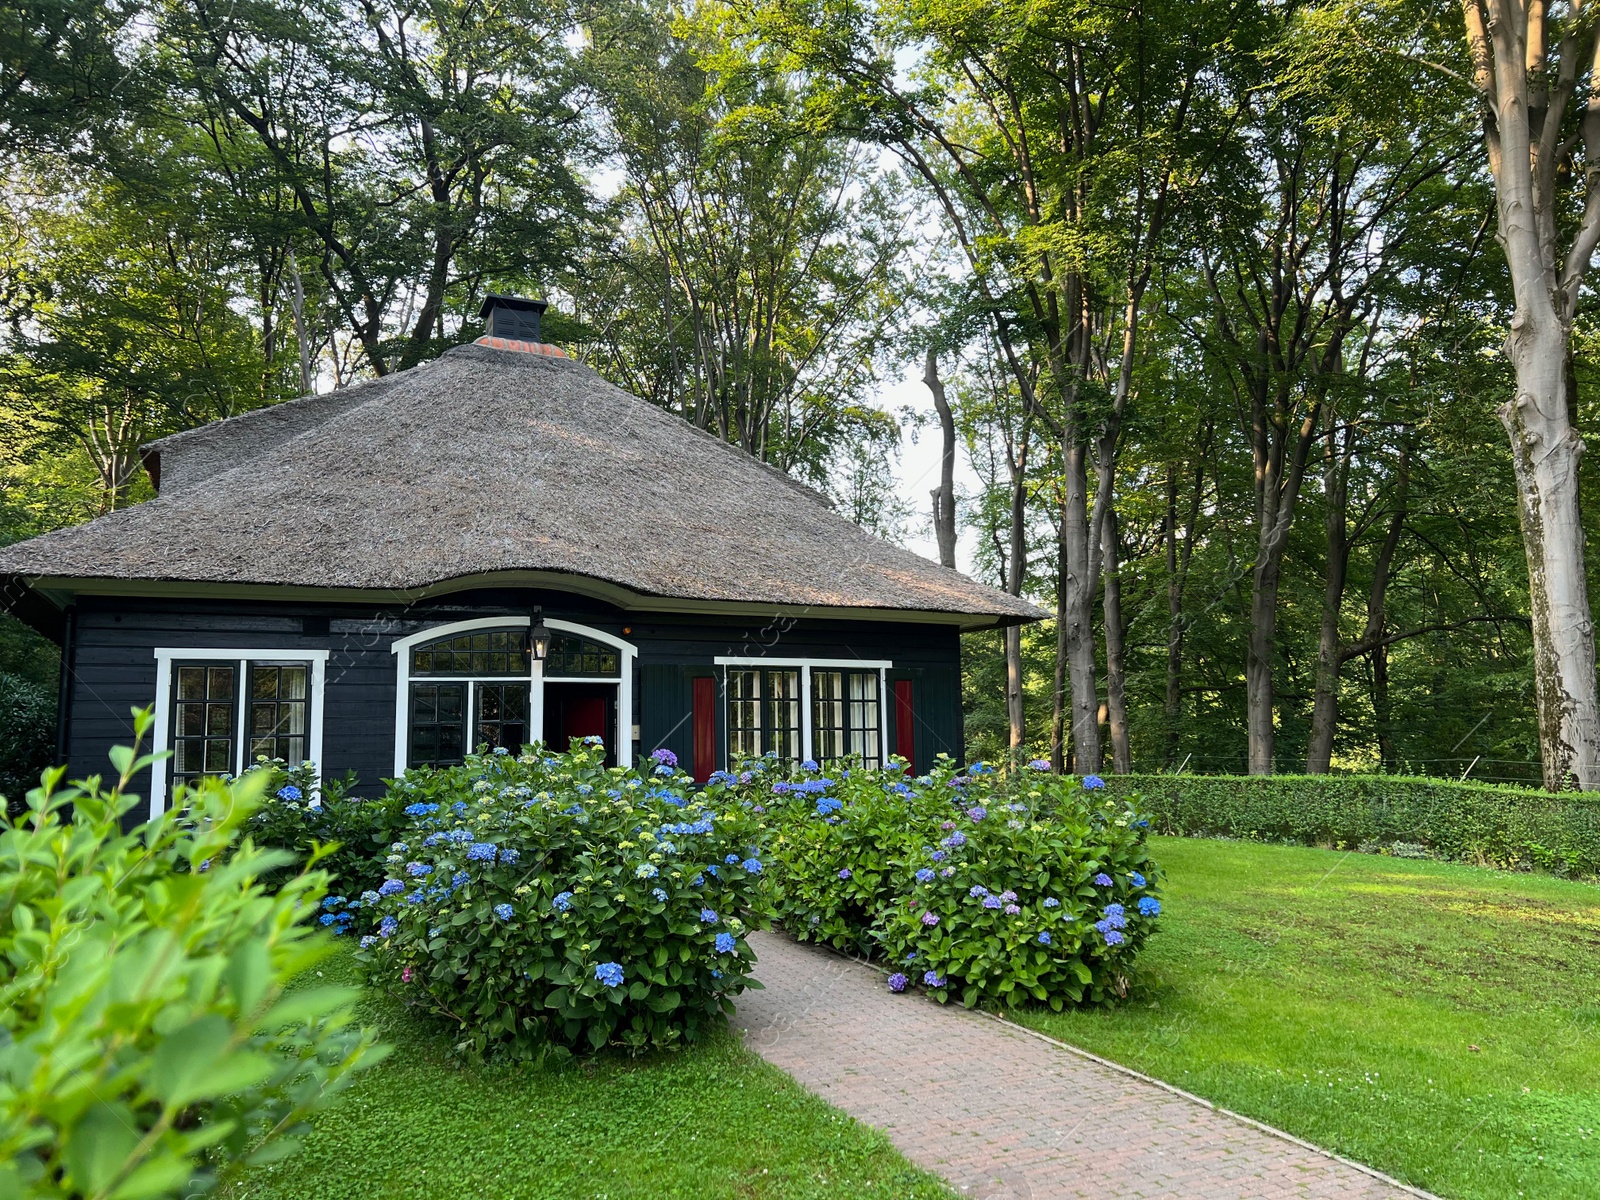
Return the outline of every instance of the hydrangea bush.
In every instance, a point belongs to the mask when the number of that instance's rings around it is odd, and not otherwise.
[[[248,829],[257,844],[287,851],[300,863],[317,854],[322,868],[334,877],[337,888],[354,896],[376,887],[383,879],[382,860],[387,846],[395,839],[396,831],[407,823],[401,812],[402,805],[387,795],[368,799],[351,796],[355,775],[319,781],[314,763],[307,762],[295,765],[262,756],[241,774],[241,779],[259,779],[264,801],[251,818]]]
[[[411,824],[391,845],[384,882],[358,900],[380,919],[361,937],[358,958],[372,983],[402,993],[457,1028],[461,1048],[524,1057],[617,1044],[635,1051],[692,1040],[748,986],[754,959],[744,938],[763,870],[760,815],[727,777],[697,791],[669,751],[660,751],[640,770],[606,768],[603,747],[592,738],[561,755],[544,751],[471,755],[459,768],[411,770],[390,789]]]
[[[1159,872],[1146,853],[1146,821],[1132,796],[1112,800],[1098,777],[1056,777],[1040,762],[1007,779],[980,763],[963,773],[943,759],[931,774],[914,779],[897,769],[822,772],[807,763],[798,771],[745,770],[738,785],[763,803],[772,826],[769,901],[776,917],[797,936],[879,953],[892,965],[891,991],[917,982],[942,1001],[953,996],[965,1004],[1045,1002],[1058,1009],[1070,1002],[1099,1002],[1126,995],[1135,958],[1160,913]]]

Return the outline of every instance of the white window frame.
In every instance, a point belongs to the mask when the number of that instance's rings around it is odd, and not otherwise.
[[[801,737],[803,761],[814,761],[811,670],[878,671],[879,691],[878,699],[880,763],[887,763],[887,707],[885,699],[888,672],[894,665],[892,660],[769,657],[759,656],[717,656],[712,660],[718,667],[753,668],[798,668],[801,676]],[[726,671],[724,671],[722,692],[726,698]]]
[[[616,755],[619,766],[630,767],[633,761],[632,720],[633,670],[638,651],[634,644],[602,630],[566,620],[546,617],[543,623],[554,632],[567,633],[616,648],[621,654],[620,678],[543,676],[543,661],[531,660],[528,726],[531,743],[544,741],[544,683],[576,682],[617,685]],[[411,649],[420,644],[477,630],[530,627],[530,616],[509,616],[474,618],[430,627],[394,640],[389,650],[396,656],[396,681],[394,775],[399,778],[409,766],[409,698]],[[471,682],[490,681],[489,677],[465,676],[427,676],[430,682]],[[468,688],[467,731],[472,729],[472,691]],[[517,677],[497,676],[493,681],[504,682]]]
[[[245,768],[248,698],[245,694],[251,662],[269,665],[307,665],[311,666],[307,740],[307,756],[316,767],[318,783],[321,779],[326,666],[331,651],[324,649],[237,649],[156,647],[154,654],[157,666],[157,696],[152,749],[157,755],[172,750],[171,737],[173,664],[178,661],[232,663],[238,670],[236,683],[238,712],[235,733],[234,774],[241,774]],[[148,812],[153,819],[165,811],[171,767],[169,758],[153,765]]]

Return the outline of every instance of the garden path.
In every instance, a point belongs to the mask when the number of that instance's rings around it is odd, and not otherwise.
[[[1425,1194],[1155,1081],[995,1018],[887,990],[879,970],[773,932],[750,937],[759,961],[755,974],[766,989],[740,995],[737,1020],[749,1046],[811,1090],[859,1120],[880,1128],[911,1161],[948,1179],[963,1195],[991,1200],[1052,1200],[1056,1198],[1212,1200],[1394,1200]]]

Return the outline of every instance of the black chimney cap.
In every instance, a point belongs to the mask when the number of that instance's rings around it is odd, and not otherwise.
[[[490,336],[535,343],[541,342],[540,318],[549,306],[546,300],[490,293],[483,300],[479,315],[486,319],[486,333]]]

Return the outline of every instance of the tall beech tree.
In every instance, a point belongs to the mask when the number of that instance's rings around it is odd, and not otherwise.
[[[1600,44],[1591,12],[1577,4],[1549,5],[1546,0],[1462,0],[1466,42],[1495,192],[1499,237],[1508,267],[1515,306],[1504,347],[1515,374],[1515,393],[1498,411],[1511,445],[1529,586],[1535,692],[1545,787],[1600,787],[1600,693],[1597,689],[1595,636],[1585,568],[1586,548],[1579,498],[1579,462],[1585,448],[1576,426],[1571,357],[1573,322],[1600,235],[1600,80],[1595,68]]]

